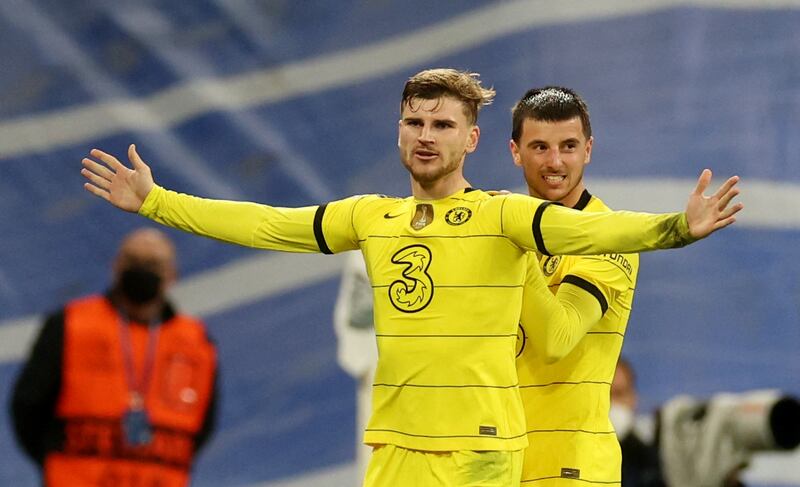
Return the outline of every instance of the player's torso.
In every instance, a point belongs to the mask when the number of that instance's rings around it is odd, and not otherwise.
[[[531,272],[541,271],[551,291],[555,294],[567,275],[575,275],[593,282],[614,281],[615,294],[602,318],[580,341],[570,353],[555,363],[547,364],[534,351],[521,325],[518,332],[517,363],[521,393],[524,404],[530,445],[526,454],[523,479],[532,479],[544,476],[576,477],[563,485],[578,485],[584,481],[612,482],[619,479],[619,449],[615,434],[608,419],[610,384],[621,349],[632,304],[638,268],[638,254],[609,254],[598,256],[542,256],[529,253],[528,266]],[[609,211],[596,197],[582,211]]]
[[[377,324],[379,332],[408,331],[473,331],[500,326],[508,331],[509,320],[498,319],[497,302],[473,299],[477,297],[507,299],[520,294],[525,270],[522,264],[525,254],[502,233],[499,214],[500,206],[492,203],[490,197],[479,191],[474,191],[426,204],[412,199],[393,200],[370,216],[368,225],[359,224],[359,239],[376,297],[376,310],[384,319]],[[445,318],[455,312],[468,320],[457,323]]]
[[[517,382],[514,360],[514,349],[525,271],[525,253],[502,234],[500,211],[502,207],[481,191],[474,191],[431,202],[393,199],[370,202],[369,208],[358,213],[354,219],[374,293],[375,307],[375,326],[380,359],[375,379],[375,415],[370,425],[373,429],[399,423],[411,434],[425,434],[431,437],[474,436],[476,441],[461,442],[414,440],[404,445],[429,449],[506,449],[481,442],[481,435],[493,439],[521,434],[522,422],[508,417],[522,415],[515,386]],[[427,425],[413,421],[422,408],[440,408],[440,425]],[[472,413],[459,416],[458,411],[473,404]]]
[[[527,343],[528,337],[520,327],[518,331],[517,353],[521,376],[519,380],[529,383],[540,384],[553,382],[595,380],[610,381],[622,343],[632,305],[638,270],[639,259],[637,254],[607,254],[595,256],[576,256],[560,255],[548,256],[529,253],[527,257],[527,265],[530,271],[541,271],[553,295],[567,276],[577,276],[603,288],[604,293],[610,293],[601,283],[608,283],[614,294],[602,318],[586,335],[567,356],[553,364],[546,364]],[[583,211],[592,212],[609,211],[602,201],[593,197]]]

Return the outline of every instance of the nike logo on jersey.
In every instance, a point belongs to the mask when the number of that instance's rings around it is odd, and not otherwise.
[[[391,219],[396,218],[403,215],[401,212],[401,214],[391,215],[388,211],[384,216],[385,219]]]

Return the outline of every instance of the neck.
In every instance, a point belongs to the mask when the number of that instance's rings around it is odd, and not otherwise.
[[[435,200],[444,198],[471,186],[467,180],[461,175],[454,177],[446,177],[436,181],[428,183],[418,181],[411,177],[411,182],[412,194],[416,199],[425,200]]]
[[[150,323],[160,321],[165,303],[162,298],[157,298],[150,302],[140,304],[132,302],[124,296],[118,295],[116,301],[120,310],[129,320],[140,323]]]
[[[558,200],[550,200],[563,205],[569,208],[574,208],[580,200],[581,196],[585,190],[585,187],[583,183],[581,183],[573,189],[574,190],[564,197]],[[547,199],[542,196],[537,194],[532,188],[529,188],[529,195],[541,199]]]

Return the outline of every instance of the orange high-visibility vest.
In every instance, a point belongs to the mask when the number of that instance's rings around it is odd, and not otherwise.
[[[216,351],[207,338],[202,322],[180,314],[160,325],[150,379],[144,392],[144,406],[153,428],[153,440],[146,446],[131,446],[125,441],[121,420],[129,405],[130,393],[122,350],[120,316],[110,302],[101,295],[73,301],[65,307],[62,388],[56,407],[56,416],[65,423],[65,436],[62,449],[47,454],[44,465],[45,484],[50,487],[74,486],[123,487],[182,487],[188,484],[190,467],[194,456],[195,438],[202,426],[213,392],[213,381],[216,365]],[[135,374],[141,374],[147,354],[149,332],[146,326],[132,326],[128,325]]]

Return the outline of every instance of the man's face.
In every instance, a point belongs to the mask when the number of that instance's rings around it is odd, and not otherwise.
[[[630,372],[624,367],[618,366],[612,382],[610,395],[611,403],[621,405],[633,410],[637,408],[638,396]]]
[[[547,122],[528,118],[523,121],[519,143],[512,140],[509,145],[515,164],[523,169],[530,194],[539,198],[562,203],[566,206],[572,207],[577,203],[584,189],[583,178],[584,168],[590,161],[593,138],[586,139],[580,118],[576,117],[570,120],[555,122]]]
[[[470,123],[464,112],[464,106],[461,101],[447,96],[435,99],[424,99],[414,98],[404,105],[399,123],[398,145],[402,162],[415,180],[422,185],[432,184],[454,173],[460,174],[465,155],[475,150],[479,135],[478,127]]]
[[[149,229],[135,231],[124,239],[121,245],[113,266],[115,284],[120,285],[121,280],[124,273],[133,269],[150,272],[158,276],[160,281],[159,290],[159,295],[163,296],[166,291],[174,282],[177,274],[174,247],[160,232]]]

